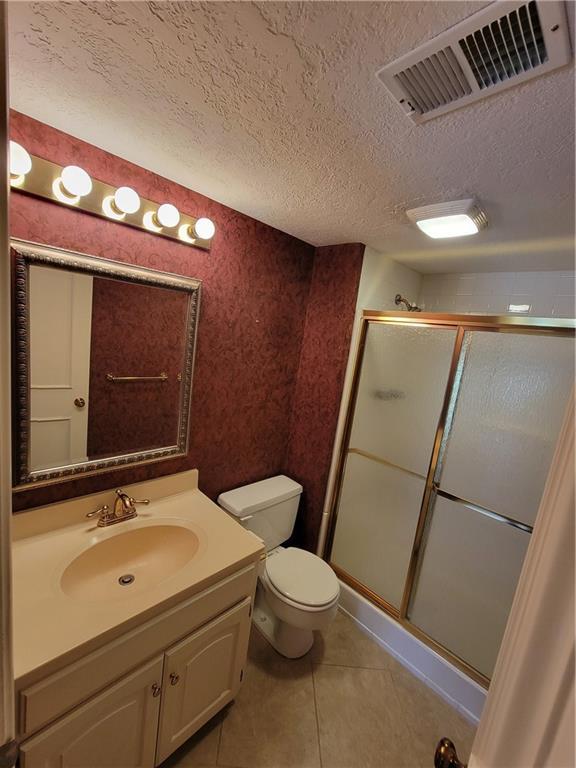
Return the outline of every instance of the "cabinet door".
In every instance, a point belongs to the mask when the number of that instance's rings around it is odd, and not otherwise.
[[[101,694],[21,745],[20,768],[153,768],[160,704],[159,690],[161,682],[163,658],[158,657]]]
[[[171,649],[165,655],[163,689],[156,765],[158,765],[224,706],[234,698],[239,689],[247,652],[250,627],[250,610],[251,600],[248,598]]]

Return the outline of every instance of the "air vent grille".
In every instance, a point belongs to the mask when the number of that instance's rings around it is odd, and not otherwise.
[[[395,78],[399,81],[409,97],[410,104],[422,114],[452,102],[466,95],[471,93],[471,88],[462,69],[451,48],[447,47],[437,53],[396,74]]]
[[[499,0],[423,45],[382,68],[377,74],[415,122],[423,122],[444,113],[540,75],[568,63],[571,57],[567,20],[563,0],[532,0],[521,2],[514,0]]]
[[[498,19],[460,40],[459,44],[475,77],[477,85],[482,89],[496,84],[541,65],[549,60],[544,39],[536,2],[531,2]]]

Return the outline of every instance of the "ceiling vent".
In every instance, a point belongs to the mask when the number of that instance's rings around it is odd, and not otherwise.
[[[494,3],[409,53],[382,68],[377,74],[403,107],[410,118],[418,124],[538,76],[568,63],[571,58],[568,25],[564,3],[556,0],[532,0],[528,2],[508,2],[503,0]]]

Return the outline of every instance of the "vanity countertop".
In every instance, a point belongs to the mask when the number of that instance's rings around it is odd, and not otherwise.
[[[113,490],[58,503],[15,515],[13,527],[13,550],[14,670],[17,681],[53,661],[70,655],[79,648],[106,642],[113,636],[189,597],[243,567],[258,561],[265,551],[262,541],[231,518],[197,488],[197,471],[192,471],[124,487],[124,491],[137,498],[151,498],[149,506],[138,506],[138,517],[107,527],[96,527],[96,518],[88,520],[85,515],[105,503],[113,505]],[[187,547],[179,539],[194,542],[194,555],[176,568],[170,562],[171,575],[166,576],[157,561],[158,578],[154,578],[155,570],[150,570],[148,579],[136,579],[130,587],[116,587],[117,579],[114,571],[114,587],[104,598],[97,592],[102,575],[98,573],[95,585],[88,584],[82,594],[69,594],[63,588],[63,575],[74,559],[110,538],[140,529],[155,527],[155,531],[140,532],[134,539],[137,547],[144,536],[148,541],[161,532],[167,533],[166,563],[172,559],[170,543],[177,544],[181,558]],[[102,547],[102,569],[107,568],[105,549]],[[146,573],[146,553],[138,558]]]

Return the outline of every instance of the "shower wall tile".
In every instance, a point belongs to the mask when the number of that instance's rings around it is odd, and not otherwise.
[[[527,304],[531,309],[524,314],[532,316],[574,318],[575,272],[542,271],[540,272],[448,274],[436,275],[423,275],[418,302],[426,311],[484,314],[511,314],[508,308],[510,304]]]
[[[559,296],[570,296],[574,297],[575,295],[576,282],[574,278],[574,273],[568,272],[559,273],[560,281]]]
[[[556,317],[575,317],[575,301],[574,296],[568,296],[560,295],[555,298],[553,311]]]

